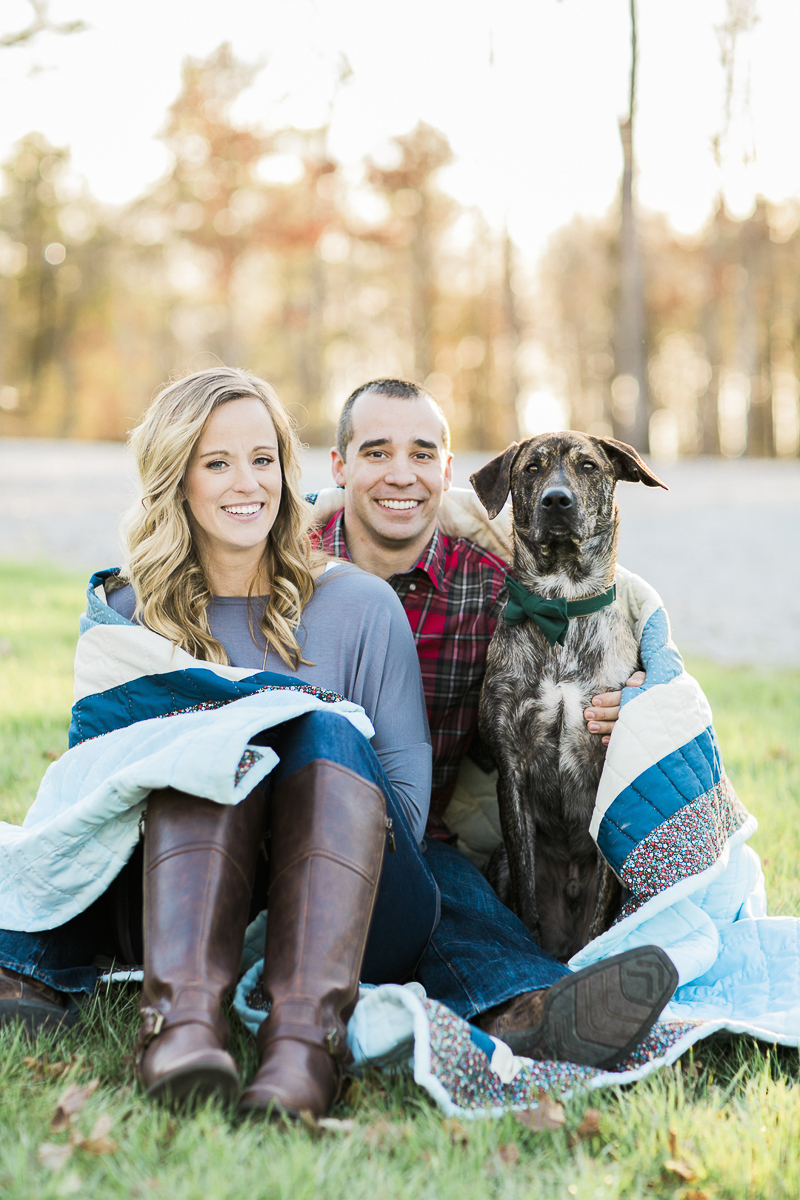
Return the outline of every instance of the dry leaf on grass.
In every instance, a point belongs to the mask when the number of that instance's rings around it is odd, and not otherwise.
[[[568,1143],[571,1148],[583,1140],[587,1140],[600,1135],[600,1125],[601,1113],[599,1109],[593,1108],[587,1108],[580,1124],[574,1132],[569,1136]]]
[[[56,1171],[62,1169],[71,1156],[73,1148],[70,1144],[42,1143],[38,1149],[37,1156],[40,1164],[51,1171]]]
[[[75,1115],[81,1110],[88,1099],[99,1086],[99,1079],[94,1079],[82,1088],[75,1084],[70,1084],[60,1098],[51,1122],[51,1131],[58,1132],[69,1128]]]
[[[677,1158],[679,1151],[678,1135],[677,1131],[674,1127],[670,1127],[668,1133],[668,1145],[669,1153],[672,1158]]]
[[[553,1101],[546,1095],[541,1092],[538,1102],[538,1107],[514,1113],[515,1119],[526,1128],[537,1132],[546,1130],[553,1131],[562,1128],[565,1124],[566,1118],[563,1106]]]
[[[83,1137],[75,1130],[71,1131],[70,1140],[72,1144],[88,1153],[96,1155],[113,1154],[117,1148],[117,1143],[107,1136],[113,1124],[112,1118],[106,1115],[101,1115],[97,1120],[91,1132],[88,1137]]]
[[[668,1173],[675,1174],[684,1181],[689,1182],[697,1178],[697,1172],[691,1165],[683,1161],[672,1159],[667,1159],[663,1164],[663,1170]]]
[[[63,752],[52,749],[47,749],[43,751],[43,758],[52,762],[58,761],[62,755]]]
[[[515,1167],[519,1160],[519,1148],[515,1143],[503,1144],[498,1145],[498,1156],[503,1164],[510,1168]]]
[[[444,1130],[448,1135],[451,1142],[454,1146],[464,1148],[468,1145],[469,1137],[467,1130],[459,1121],[453,1118],[446,1118],[442,1123]]]
[[[32,1057],[28,1056],[23,1059],[23,1063],[33,1071],[35,1081],[46,1079],[57,1079],[66,1073],[74,1064],[76,1060],[50,1062],[46,1056]]]
[[[709,1194],[703,1190],[691,1188],[684,1193],[685,1200],[710,1200]]]

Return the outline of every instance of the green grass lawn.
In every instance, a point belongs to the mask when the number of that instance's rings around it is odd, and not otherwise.
[[[598,1200],[604,1197],[777,1198],[800,1196],[800,1091],[797,1053],[747,1042],[701,1046],[679,1064],[637,1085],[565,1100],[566,1125],[551,1132],[533,1132],[510,1115],[500,1121],[448,1122],[412,1082],[373,1077],[350,1084],[332,1115],[355,1123],[337,1131],[237,1120],[213,1103],[191,1116],[172,1116],[141,1099],[134,1085],[131,1058],[137,1025],[135,990],[126,987],[96,997],[80,1028],[33,1044],[17,1031],[0,1032],[0,1195],[8,1198],[109,1197],[310,1200],[373,1200],[377,1197],[458,1200],[468,1197],[575,1197]],[[0,818],[21,821],[50,758],[66,749],[73,649],[86,580],[55,570],[0,565]],[[709,695],[727,768],[740,797],[762,824],[752,843],[764,860],[771,912],[800,915],[800,883],[796,867],[800,850],[800,755],[796,730],[800,704],[800,674],[724,669],[696,661],[689,665]],[[69,1130],[50,1130],[59,1097],[70,1084],[84,1084],[100,1081]],[[255,1066],[253,1042],[237,1025],[232,1046],[246,1073]],[[600,1134],[583,1140],[576,1135],[588,1104],[600,1110]],[[49,1167],[40,1157],[68,1154],[68,1158]]]

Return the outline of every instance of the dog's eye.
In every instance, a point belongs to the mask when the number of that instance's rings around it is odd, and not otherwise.
[[[535,463],[529,463],[526,469],[528,473],[534,474],[538,474],[540,469],[539,464]]]
[[[597,464],[590,460],[585,460],[581,465],[581,469],[587,474],[595,472],[597,469]]]

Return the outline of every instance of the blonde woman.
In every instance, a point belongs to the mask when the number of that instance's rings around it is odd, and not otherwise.
[[[175,1102],[190,1096],[238,1097],[240,1075],[226,1048],[228,1032],[220,1004],[236,983],[248,917],[268,907],[263,989],[272,1008],[258,1035],[261,1064],[241,1103],[246,1110],[325,1113],[335,1095],[358,982],[400,982],[411,974],[438,920],[438,891],[419,851],[430,791],[430,748],[416,651],[402,606],[384,581],[314,553],[306,536],[307,514],[299,494],[298,442],[291,421],[269,384],[242,371],[220,368],[193,374],[163,389],[130,438],[144,492],[128,531],[128,567],[93,576],[77,656],[71,749],[49,772],[22,830],[0,841],[0,899],[14,926],[0,932],[0,1015],[41,1026],[69,1017],[70,997],[92,991],[103,956],[126,962],[145,961],[137,1073],[148,1094]]]

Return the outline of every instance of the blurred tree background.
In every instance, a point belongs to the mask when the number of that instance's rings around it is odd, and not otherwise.
[[[395,374],[426,382],[448,413],[459,448],[494,448],[541,426],[543,397],[572,428],[624,438],[663,456],[707,454],[797,455],[800,351],[800,205],[759,202],[749,218],[733,219],[722,202],[698,237],[679,237],[659,215],[635,210],[638,303],[642,332],[638,367],[619,329],[631,252],[633,79],[620,197],[603,221],[574,220],[554,235],[540,263],[525,263],[508,235],[491,230],[480,212],[459,205],[438,184],[438,173],[453,157],[445,135],[424,123],[398,137],[357,176],[340,168],[328,149],[328,129],[246,128],[231,117],[234,103],[256,74],[224,45],[204,61],[186,60],[180,93],[165,118],[162,137],[172,156],[172,169],[149,192],[121,210],[100,206],[71,171],[69,151],[31,132],[4,166],[0,199],[0,435],[123,439],[159,384],[174,374],[220,362],[247,367],[269,378],[298,417],[305,441],[330,443],[338,410],[349,391],[370,378]]]

